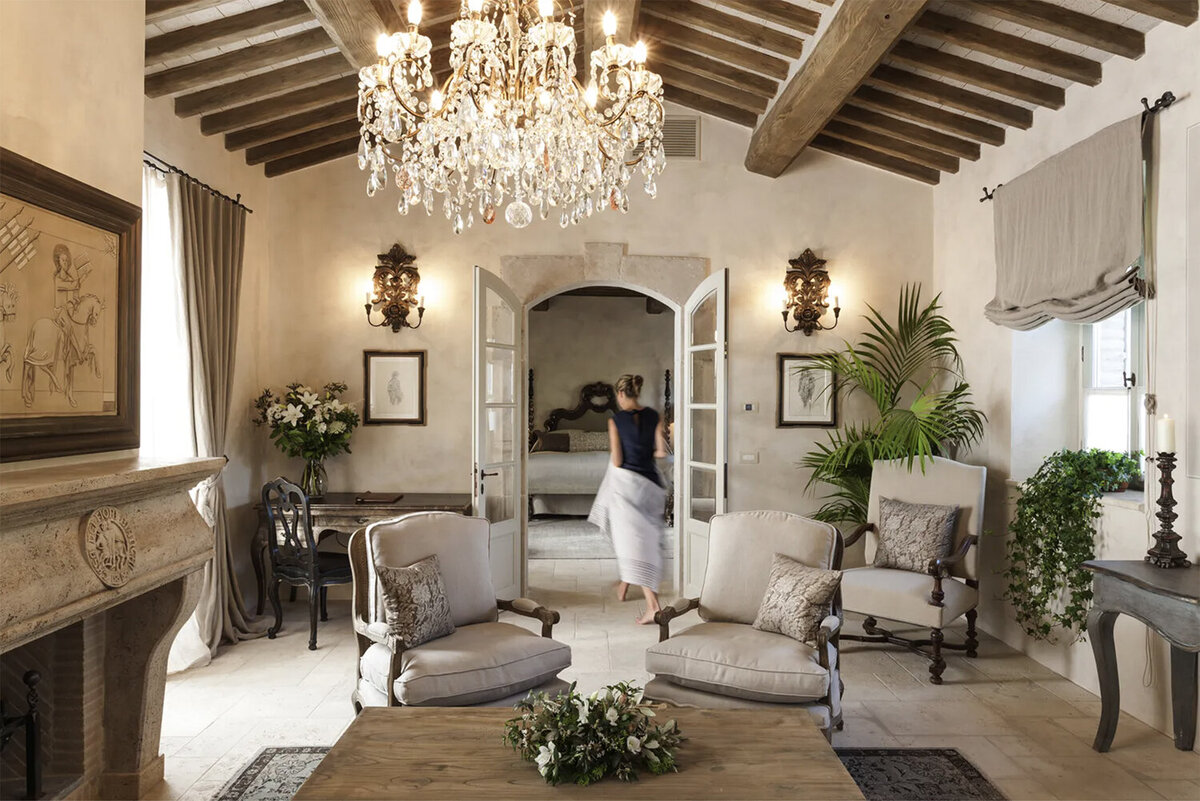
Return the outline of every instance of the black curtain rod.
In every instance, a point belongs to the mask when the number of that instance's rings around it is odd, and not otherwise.
[[[231,197],[203,182],[186,172],[145,150],[143,152],[146,157],[142,163],[164,173],[174,173],[198,185],[213,195],[224,199],[252,214],[254,211],[240,202],[241,194]]]
[[[1177,100],[1176,96],[1170,91],[1166,91],[1151,105],[1146,97],[1141,98],[1141,103],[1143,106],[1142,116],[1144,121],[1147,116],[1156,114],[1169,107]],[[993,189],[989,190],[986,186],[982,189],[983,195],[978,201],[982,203],[993,199],[996,191],[1004,184],[997,184]]]

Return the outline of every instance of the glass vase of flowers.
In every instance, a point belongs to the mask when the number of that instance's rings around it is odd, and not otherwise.
[[[348,387],[342,382],[330,382],[318,391],[297,382],[288,385],[282,396],[267,387],[253,404],[257,412],[256,425],[269,425],[271,441],[288,457],[305,459],[305,465],[300,487],[310,498],[324,495],[326,482],[325,460],[342,452],[350,453],[349,441],[360,420],[356,410],[339,399]]]

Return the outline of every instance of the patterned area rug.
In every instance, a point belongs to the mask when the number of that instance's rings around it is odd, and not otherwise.
[[[868,801],[1005,801],[1005,797],[964,757],[955,749],[910,748],[835,748],[836,752]],[[212,801],[289,801],[328,751],[327,747],[264,747]]]
[[[985,801],[1005,801],[1005,797],[964,757],[956,749],[916,748],[834,748],[840,759],[868,801],[958,801],[979,799]]]

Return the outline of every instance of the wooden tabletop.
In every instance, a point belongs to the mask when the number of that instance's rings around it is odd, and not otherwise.
[[[325,511],[345,511],[355,513],[368,513],[372,511],[442,511],[469,512],[472,502],[472,495],[465,493],[391,493],[381,491],[377,494],[401,496],[395,501],[386,503],[371,502],[358,504],[355,499],[363,494],[354,492],[327,492],[322,496],[310,498],[310,509]],[[258,503],[254,507],[261,510],[262,504]]]
[[[1094,572],[1111,576],[1131,583],[1148,591],[1177,598],[1195,604],[1200,604],[1200,566],[1196,565],[1186,568],[1160,568],[1141,560],[1090,560],[1082,563],[1083,567]]]
[[[516,714],[509,708],[367,708],[358,716],[294,797],[299,801],[319,799],[639,799],[658,801],[665,799],[863,799],[862,794],[806,711],[800,709],[760,710],[719,710],[673,709],[658,713],[661,720],[675,718],[685,739],[676,752],[680,772],[657,777],[643,772],[639,781],[625,783],[610,778],[593,787],[546,784],[533,763],[526,763],[502,742],[503,723]]]

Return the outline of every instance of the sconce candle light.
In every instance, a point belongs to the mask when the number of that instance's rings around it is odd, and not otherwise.
[[[403,328],[417,329],[421,325],[425,309],[423,296],[419,294],[420,277],[414,255],[408,254],[398,242],[385,254],[379,254],[379,263],[374,272],[371,288],[367,291],[364,305],[368,323],[374,327],[391,327],[396,334]],[[378,323],[371,321],[372,310],[379,307],[384,319]],[[409,318],[415,306],[416,324],[412,323]]]
[[[821,318],[829,308],[829,299],[831,280],[825,267],[826,261],[815,256],[811,249],[806,249],[799,258],[789,260],[789,267],[783,283],[786,295],[785,308],[782,312],[784,327],[789,332],[802,331],[807,337],[817,330],[831,330],[836,327],[841,310],[838,297],[833,297],[833,325],[821,324]],[[789,316],[793,322],[789,328]]]

